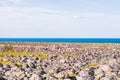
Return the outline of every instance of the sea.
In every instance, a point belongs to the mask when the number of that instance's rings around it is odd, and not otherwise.
[[[5,42],[44,42],[47,43],[45,42],[52,43],[120,43],[120,38],[0,38],[0,43]]]

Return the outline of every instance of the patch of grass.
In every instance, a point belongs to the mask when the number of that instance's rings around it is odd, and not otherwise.
[[[0,56],[3,57],[10,54],[14,56],[28,56],[33,53],[27,52],[13,52],[9,51],[7,52],[0,52]]]
[[[8,60],[11,60],[16,62],[20,59],[16,57],[20,56],[24,56],[33,57],[38,57],[42,59],[48,59],[49,56],[45,54],[36,52],[13,52],[7,51],[9,52],[0,52],[0,58],[4,58],[8,55],[11,55],[15,57],[7,57]]]
[[[14,52],[13,47],[11,46],[4,46],[4,48],[6,51],[10,51]]]
[[[32,54],[32,57],[38,57],[39,54],[39,58],[44,59],[48,59],[49,57],[49,56],[43,53],[39,53],[35,52],[34,53],[30,52],[13,52],[7,51],[9,52],[0,52],[0,57],[4,57],[3,58],[8,55],[11,55],[15,57],[18,56],[31,56]],[[9,58],[7,59],[12,59],[14,61],[19,59],[13,58]]]
[[[4,65],[10,65],[11,63],[7,61],[2,61],[1,59],[0,63]]]
[[[97,67],[99,65],[95,63],[91,63],[86,66],[93,67]]]
[[[78,75],[73,73],[68,75],[70,76],[68,77],[76,77]]]
[[[18,66],[21,67],[24,65],[21,63],[17,63]]]
[[[48,59],[50,57],[48,55],[41,53],[43,54],[39,54],[39,57],[42,59]]]
[[[10,53],[8,52],[0,52],[0,57],[4,57]]]
[[[11,60],[16,62],[20,60],[19,59],[14,57],[15,58],[8,58],[8,60]]]

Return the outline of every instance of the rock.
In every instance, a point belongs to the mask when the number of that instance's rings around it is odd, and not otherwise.
[[[47,70],[48,75],[49,74],[52,74],[56,72],[54,71],[56,70],[51,69]]]
[[[3,67],[3,65],[4,64],[0,63],[0,67]]]
[[[15,77],[11,76],[6,79],[8,80],[15,80]]]
[[[120,77],[120,69],[117,74],[118,77]]]
[[[31,62],[27,64],[29,65],[28,66],[31,68],[36,68],[35,64]]]
[[[72,80],[70,79],[63,79],[66,80]]]
[[[4,70],[9,71],[11,69],[10,65],[6,65],[2,68],[4,68]]]
[[[31,74],[27,72],[25,72],[25,74],[29,79],[31,76]]]
[[[0,72],[2,72],[3,68],[1,66],[0,68]]]
[[[119,71],[120,67],[119,69],[119,63],[117,63],[116,59],[113,59],[109,61],[109,65],[112,67],[112,71],[116,71],[115,72]]]
[[[117,80],[117,78],[113,77],[105,77],[101,79],[99,80]]]
[[[51,77],[47,77],[46,80],[56,80],[56,78],[49,76]]]
[[[0,74],[0,80],[5,80],[7,79],[3,78]]]
[[[95,79],[98,80],[96,79],[100,79],[104,77],[105,77],[105,72],[101,69],[96,69],[95,72]]]
[[[47,73],[43,70],[41,70],[40,73],[42,75]]]
[[[18,67],[14,65],[11,69],[13,71],[17,70],[18,68]]]
[[[77,80],[88,80],[89,76],[86,71],[80,71],[78,75],[76,77]]]
[[[90,76],[94,76],[95,74],[93,66],[92,68],[90,68],[88,73]]]
[[[10,65],[8,65],[8,64],[3,67],[3,68],[10,69],[11,68]]]
[[[25,56],[21,57],[21,61],[24,62],[28,61],[27,60],[27,58],[28,57]]]
[[[65,62],[65,59],[61,58],[63,59],[60,59],[60,62],[63,63]]]
[[[25,63],[24,63],[22,67],[24,69],[29,68],[29,65]]]
[[[5,76],[10,76],[12,74],[11,71],[7,71],[6,73],[5,71]]]
[[[56,73],[58,73],[64,70],[59,67],[56,69]]]
[[[42,79],[38,76],[40,75],[35,74],[31,74],[33,75],[28,79],[31,80],[40,80]]]
[[[25,76],[23,80],[30,80],[26,77]]]
[[[101,69],[105,72],[111,72],[112,71],[112,67],[111,69],[110,65],[101,65],[100,68]]]
[[[64,74],[60,73],[54,73],[53,76],[54,77],[58,79],[62,79],[64,76]]]
[[[77,80],[76,77],[70,77],[70,80]]]
[[[25,76],[24,72],[20,71],[16,72],[16,77],[20,78],[24,78]]]
[[[25,76],[24,72],[23,75],[22,73],[19,77],[20,80],[23,80]]]

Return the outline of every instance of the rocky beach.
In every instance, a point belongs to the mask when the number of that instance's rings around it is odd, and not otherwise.
[[[120,44],[92,44],[64,43],[19,43],[12,43],[8,42],[10,43],[0,43],[0,80],[120,80]]]

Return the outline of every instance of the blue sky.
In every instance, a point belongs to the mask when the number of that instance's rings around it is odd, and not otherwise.
[[[18,38],[16,37],[28,38],[26,37],[39,38],[102,38],[111,38],[109,37],[115,38],[119,38],[120,36],[120,0],[0,0],[0,37],[9,37],[9,38],[13,37]]]

